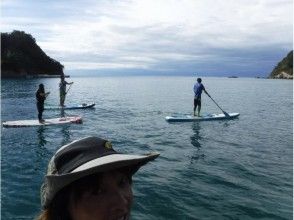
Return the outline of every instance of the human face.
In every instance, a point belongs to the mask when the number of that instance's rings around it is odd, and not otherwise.
[[[87,188],[82,191],[78,199],[75,199],[75,192],[73,188],[70,198],[69,207],[69,211],[70,215],[73,220],[125,220],[129,219],[130,213],[133,197],[130,178],[124,173],[117,171],[113,171],[111,172],[107,172],[98,177],[99,179],[95,181],[97,184]]]

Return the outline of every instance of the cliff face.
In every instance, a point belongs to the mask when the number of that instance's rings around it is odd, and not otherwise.
[[[289,52],[287,56],[281,61],[278,64],[273,70],[269,76],[268,78],[281,79],[293,79],[293,50],[290,52]]]
[[[30,76],[43,74],[44,75],[58,75],[63,74],[63,66],[57,61],[53,59],[46,55],[42,49],[37,45],[35,39],[30,35],[22,31],[14,31],[11,33],[1,33],[1,78],[16,77],[26,77]]]

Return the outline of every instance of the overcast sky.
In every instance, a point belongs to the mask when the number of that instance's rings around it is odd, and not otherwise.
[[[10,32],[17,29],[30,34],[35,38],[38,45],[51,57],[61,62],[65,67],[65,72],[117,72],[183,74],[191,74],[196,73],[203,76],[237,75],[242,76],[267,76],[275,65],[293,48],[293,0],[143,0],[139,1],[135,0],[55,0],[1,0],[1,32]]]

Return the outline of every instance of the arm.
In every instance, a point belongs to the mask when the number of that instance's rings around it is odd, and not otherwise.
[[[207,95],[207,93],[203,84],[201,84],[202,89]]]
[[[209,95],[204,86],[203,85],[202,83],[203,91],[208,95],[209,97]]]
[[[206,95],[210,97],[209,93],[204,89],[204,91],[206,94]]]
[[[48,95],[51,93],[49,92],[45,93],[41,92],[37,92],[36,95],[37,101],[45,100]]]
[[[47,97],[50,93],[51,92],[47,92],[45,93],[40,93],[38,94],[42,97]]]

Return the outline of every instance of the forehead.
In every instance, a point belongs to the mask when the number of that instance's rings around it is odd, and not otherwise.
[[[114,179],[124,177],[124,176],[129,177],[131,176],[130,172],[127,171],[129,170],[112,170],[110,171],[104,172],[91,175],[84,178],[83,178],[84,180],[97,181],[101,182],[101,181],[109,179]]]
[[[103,180],[114,180],[118,178],[124,177],[124,176],[126,177],[130,175],[128,173],[121,170],[115,170],[111,171],[102,173],[101,177],[100,175],[102,181]]]

